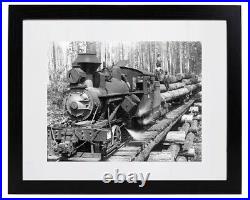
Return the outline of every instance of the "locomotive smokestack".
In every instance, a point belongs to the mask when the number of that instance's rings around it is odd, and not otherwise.
[[[101,63],[97,57],[95,53],[86,53],[82,54],[79,54],[74,62],[75,63],[77,63],[80,67],[86,74],[86,78],[85,83],[87,87],[93,87],[93,75],[97,70],[97,69],[101,64]]]
[[[101,63],[97,57],[96,54],[92,53],[81,53],[80,55],[79,53],[75,61],[73,62],[76,63],[81,66],[79,67],[88,74],[93,73],[94,73],[101,64]]]

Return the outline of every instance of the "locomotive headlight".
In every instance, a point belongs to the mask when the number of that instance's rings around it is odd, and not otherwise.
[[[88,118],[91,114],[93,110],[93,99],[91,95],[88,91],[84,90],[85,91],[72,91],[65,99],[65,109],[67,110],[68,114],[72,116],[73,117],[80,118],[84,120]]]

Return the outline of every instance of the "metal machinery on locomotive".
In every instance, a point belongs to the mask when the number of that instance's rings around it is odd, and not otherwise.
[[[140,70],[127,67],[119,67],[115,66],[110,70],[106,68],[101,71],[96,70],[101,64],[95,54],[79,54],[72,67],[67,73],[67,77],[69,84],[64,100],[64,107],[69,119],[63,123],[48,127],[48,136],[49,154],[53,154],[67,158],[72,156],[78,152],[89,153],[92,155],[104,156],[112,152],[119,146],[122,141],[123,134],[126,130],[125,127],[133,127],[141,124],[144,119],[155,117],[160,115],[160,107],[167,109],[162,103],[160,92],[160,82],[155,80],[154,74]]]

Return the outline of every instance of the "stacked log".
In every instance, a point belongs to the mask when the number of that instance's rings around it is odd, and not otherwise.
[[[189,79],[197,77],[194,75],[196,74],[186,73],[178,73],[176,76],[178,80]]]
[[[178,78],[177,80],[176,76],[170,75],[169,74],[168,79],[169,84],[178,82]]]
[[[164,142],[163,145],[170,145],[167,151],[172,153],[172,157],[171,161],[175,160],[177,162],[186,162],[188,161],[190,157],[195,157],[195,151],[194,144],[195,134],[197,134],[198,128],[198,120],[194,119],[194,113],[189,111],[191,113],[182,116],[181,120],[184,124],[177,130],[179,131],[171,131],[167,134]],[[175,147],[177,146],[179,147],[177,148]],[[178,151],[177,153],[176,148]]]
[[[184,85],[189,85],[193,84],[198,83],[200,82],[198,78],[194,77],[196,78],[184,79],[182,79],[182,83],[186,84]]]
[[[163,100],[168,101],[170,101],[180,97],[188,94],[192,92],[201,87],[200,81],[196,75],[192,74],[177,74],[176,76],[170,75],[168,77],[168,86],[163,83],[164,81],[161,82],[160,87],[160,91],[162,95]]]
[[[181,88],[174,90],[161,93],[161,96],[164,101],[168,102],[173,100],[177,98],[179,98],[185,95],[187,95],[192,92],[193,92],[201,87],[201,84],[192,84],[194,85],[190,85],[183,87],[185,88]]]
[[[183,77],[184,79],[184,74],[178,74],[177,73],[176,78],[178,81],[182,81]]]
[[[173,75],[169,75],[168,77],[168,81],[170,84],[173,83],[180,82],[184,80],[191,80],[189,79],[193,80],[190,82],[196,82],[196,83],[201,81],[201,79],[197,76],[194,74],[187,74],[181,73],[183,74],[178,73],[180,74],[176,74],[175,76]]]
[[[165,138],[167,134],[176,122],[180,119],[181,115],[187,111],[190,106],[194,103],[194,100],[189,100],[189,101],[181,106],[180,106],[174,110],[173,110],[166,114],[165,119],[158,122],[148,129],[148,131],[155,131],[160,132],[153,140],[149,142],[145,148],[138,154],[134,160],[135,161],[143,161],[147,158],[154,147],[161,141]],[[163,123],[159,123],[162,122],[163,120]]]
[[[200,88],[201,88],[201,84],[199,83],[195,84],[185,86],[185,88],[186,88],[190,91],[188,92],[192,92]]]
[[[168,91],[176,90],[177,89],[182,88],[186,85],[184,84],[186,83],[179,82],[175,83],[169,84]],[[160,91],[162,92],[166,92],[167,90],[166,86],[164,84],[160,84]]]
[[[189,90],[186,88],[181,88],[176,90],[175,90],[162,93],[161,94],[162,99],[166,101],[167,102],[171,101],[175,99],[185,95],[189,93]]]

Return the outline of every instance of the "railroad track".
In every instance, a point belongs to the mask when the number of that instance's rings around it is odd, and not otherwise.
[[[171,129],[179,120],[182,116],[190,107],[195,101],[197,99],[190,99],[190,100],[182,105],[171,111],[166,114],[164,118],[158,121],[152,126],[145,131],[146,132],[141,133],[141,138],[138,140],[131,140],[126,142],[122,144],[120,148],[116,150],[113,154],[106,158],[105,159],[104,161],[111,162],[117,161],[118,162],[124,162],[143,161],[147,159],[150,153],[154,147],[164,139],[167,134]]]

